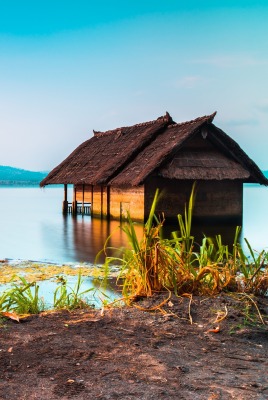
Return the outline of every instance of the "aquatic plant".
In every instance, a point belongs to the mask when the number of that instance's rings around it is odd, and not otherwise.
[[[29,282],[23,277],[14,277],[15,283],[12,283],[11,288],[5,290],[0,296],[0,316],[12,318],[12,315],[31,314],[37,314],[43,311],[46,307],[44,300],[39,294],[39,286],[37,282]],[[66,309],[70,310],[79,308],[90,307],[85,296],[88,293],[96,289],[94,287],[81,291],[81,287],[83,282],[82,276],[82,272],[79,270],[77,277],[77,281],[74,288],[67,284],[67,280],[61,276],[59,283],[54,292],[54,300],[53,309]],[[19,278],[20,283],[16,283],[18,278]]]
[[[251,257],[246,256],[239,242],[239,238],[241,227],[236,228],[234,236],[232,251],[223,243],[221,235],[216,235],[215,239],[204,237],[200,246],[195,242],[195,238],[191,233],[195,194],[195,183],[190,194],[189,202],[185,206],[184,215],[178,214],[179,232],[173,232],[171,239],[162,239],[161,232],[164,222],[164,217],[159,218],[154,214],[160,191],[156,191],[148,219],[144,227],[143,236],[139,241],[135,228],[135,224],[128,213],[127,224],[122,227],[129,240],[130,247],[123,250],[122,256],[116,257],[106,257],[105,267],[116,262],[120,264],[120,270],[118,282],[122,282],[122,292],[127,302],[139,297],[148,296],[161,291],[173,291],[176,295],[193,293],[211,295],[223,291],[240,291],[264,294],[268,291],[267,252],[255,253],[245,238]]]
[[[24,277],[19,277],[20,281],[20,284],[16,283],[13,283],[11,288],[3,292],[0,299],[0,311],[12,311],[18,314],[37,314],[44,310],[45,306],[43,299],[39,295],[39,287],[36,282],[28,283]]]
[[[4,291],[0,296],[0,313],[3,312],[7,311],[9,308],[10,299],[7,291]]]
[[[94,287],[81,291],[81,287],[83,282],[81,271],[80,269],[77,278],[77,282],[73,288],[67,284],[67,280],[65,278],[61,278],[59,284],[55,290],[54,294],[53,309],[66,309],[71,310],[79,308],[84,308],[89,306],[85,298],[86,294],[94,290]]]
[[[51,279],[58,275],[63,274],[66,276],[73,276],[77,275],[77,269],[69,265],[59,265],[43,263],[34,263],[28,262],[23,264],[14,265],[7,263],[1,263],[0,274],[0,284],[7,284],[11,282],[15,282],[20,283],[20,279],[19,277],[23,270],[23,275],[28,283],[33,282]],[[100,269],[97,267],[82,264],[79,268],[81,272],[82,276],[87,276],[100,275]]]

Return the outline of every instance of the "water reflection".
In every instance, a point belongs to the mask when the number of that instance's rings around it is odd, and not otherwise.
[[[63,217],[61,210],[63,188],[48,188],[44,190],[37,188],[0,188],[0,259],[6,258],[15,259],[53,262],[60,263],[94,262],[96,255],[103,247],[106,240],[110,235],[109,246],[117,248],[128,246],[128,239],[120,227],[119,221],[108,221],[86,216],[78,216],[74,218],[70,215]],[[267,206],[268,202],[268,189],[264,187],[244,185],[244,206],[243,229],[241,233],[241,238],[246,237],[254,249],[259,250],[267,248],[268,240],[267,230],[268,220]],[[203,235],[215,237],[216,234],[221,234],[223,243],[232,245],[236,226],[213,225],[193,226],[193,233],[197,242],[201,244]],[[170,233],[174,230],[178,230],[178,222],[173,225],[164,225],[164,237],[170,237]],[[138,236],[142,236],[142,226],[138,223],[136,227]],[[103,261],[103,256],[99,261]]]
[[[202,245],[202,241],[204,237],[215,239],[217,235],[221,235],[222,243],[229,246],[233,245],[235,234],[236,229],[236,225],[216,225],[218,224],[211,225],[199,224],[197,225],[193,224],[191,232],[192,236],[194,236],[194,241],[197,248]],[[176,232],[179,237],[180,233],[179,231],[178,224],[172,225],[165,225],[163,231],[164,237],[168,238],[172,237],[172,232]]]
[[[126,235],[122,229],[122,224],[118,221],[108,221],[86,216],[79,216],[75,218],[67,215],[64,219],[64,248],[74,251],[74,256],[76,260],[94,262],[96,256],[104,247],[106,243],[106,254],[115,256],[119,248],[129,247],[129,241]],[[213,238],[220,234],[222,238],[222,243],[232,247],[235,235],[236,225],[194,225],[191,232],[195,239],[196,248],[201,245],[204,236]],[[172,224],[164,224],[161,235],[165,238],[171,238],[174,231],[180,236],[178,223]],[[143,233],[143,225],[136,223],[135,226],[137,237],[141,240]],[[105,258],[103,251],[97,261],[103,262]],[[105,241],[109,238],[107,243]]]
[[[106,248],[106,254],[111,255],[116,255],[116,249],[128,246],[128,239],[126,235],[122,230],[122,226],[119,221],[108,221],[97,218],[92,218],[89,216],[81,216],[73,217],[69,215],[63,217],[63,227],[64,247],[73,251],[76,260],[94,262],[97,254],[101,252],[98,258],[98,262],[103,262],[105,257],[103,252],[100,251]],[[138,237],[141,237],[143,230],[142,224],[135,224]]]

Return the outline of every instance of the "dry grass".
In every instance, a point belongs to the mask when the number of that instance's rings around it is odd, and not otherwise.
[[[244,253],[239,242],[240,227],[237,227],[234,237],[232,252],[229,251],[228,246],[223,244],[220,234],[214,240],[204,237],[203,241],[198,250],[194,249],[194,238],[191,234],[192,217],[194,205],[195,189],[195,184],[192,191],[184,216],[178,215],[180,234],[173,233],[173,239],[162,239],[161,230],[165,220],[157,218],[154,213],[159,194],[157,190],[152,206],[150,215],[145,225],[142,239],[138,240],[135,230],[135,224],[128,215],[128,224],[122,228],[127,235],[131,246],[131,249],[125,249],[121,258],[115,258],[121,265],[121,271],[118,278],[123,282],[122,291],[127,303],[138,297],[151,296],[155,293],[163,291],[172,291],[177,295],[187,294],[212,295],[225,291],[251,293],[264,296],[268,290],[268,277],[267,260],[268,256],[265,251],[258,253],[253,250],[245,238],[249,255]],[[111,257],[106,257],[106,266],[113,264],[115,259]]]

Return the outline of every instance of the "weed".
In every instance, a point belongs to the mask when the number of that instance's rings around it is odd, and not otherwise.
[[[74,288],[67,285],[67,281],[63,278],[61,278],[59,284],[56,289],[54,293],[54,300],[53,305],[55,309],[66,309],[70,310],[80,308],[84,308],[88,306],[87,302],[84,298],[84,295],[94,290],[94,288],[90,288],[83,291],[81,291],[81,287],[83,282],[81,271],[79,270],[77,282]]]
[[[43,299],[39,295],[39,287],[36,282],[28,283],[24,277],[19,277],[21,284],[13,283],[11,288],[2,293],[0,300],[0,307],[1,311],[14,311],[19,314],[35,314],[39,313],[44,310],[44,303]]]
[[[45,310],[45,305],[44,300],[39,295],[39,285],[35,282],[28,283],[24,277],[19,277],[20,283],[19,285],[17,282],[12,284],[11,288],[3,292],[0,296],[0,315],[10,312],[14,312],[17,314],[37,314]],[[88,305],[84,296],[89,292],[93,291],[95,288],[91,288],[81,291],[81,287],[83,282],[81,270],[79,271],[77,281],[74,288],[68,286],[65,278],[60,277],[58,286],[56,288],[54,294],[54,308],[57,309],[69,309],[68,310],[87,307]],[[16,281],[19,278],[15,277]]]
[[[197,246],[191,232],[195,193],[195,183],[191,192],[188,207],[186,204],[184,215],[178,214],[179,233],[173,232],[171,239],[162,239],[161,230],[164,223],[164,218],[160,219],[154,215],[159,194],[157,190],[153,201],[149,217],[144,227],[143,236],[139,241],[135,229],[135,224],[128,213],[127,224],[122,227],[129,240],[130,249],[120,250],[123,256],[115,257],[106,257],[105,269],[115,262],[120,264],[119,278],[122,282],[122,292],[127,302],[142,296],[151,296],[154,292],[167,291],[173,291],[176,295],[185,294],[203,294],[210,295],[224,291],[240,291],[265,295],[268,289],[267,252],[255,253],[246,239],[245,239],[251,258],[245,255],[239,242],[241,227],[237,227],[235,232],[232,251],[230,252],[227,245],[223,243],[221,235],[217,235],[214,240],[210,238],[204,237],[198,250],[194,250]]]

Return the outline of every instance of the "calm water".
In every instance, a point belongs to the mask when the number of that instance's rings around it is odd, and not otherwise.
[[[0,189],[0,258],[53,262],[60,263],[94,262],[96,254],[102,249],[107,237],[114,231],[109,245],[117,247],[124,246],[128,243],[120,228],[118,221],[107,222],[97,219],[93,219],[89,216],[79,216],[75,219],[71,216],[63,217],[61,210],[61,205],[63,197],[63,189],[58,187],[42,189],[38,188],[1,188]],[[250,185],[244,187],[244,216],[242,236],[247,238],[255,250],[260,250],[268,246],[268,215],[267,211],[268,197],[268,188]],[[213,232],[226,234],[226,239],[233,235],[234,228],[228,231],[221,227],[213,227]]]
[[[0,259],[14,259],[62,263],[69,262],[94,262],[96,255],[103,247],[107,237],[113,233],[109,245],[117,247],[126,245],[126,239],[119,227],[119,221],[114,221],[108,223],[99,219],[93,219],[89,216],[79,216],[75,219],[70,215],[64,217],[61,210],[63,195],[63,188],[50,187],[45,189],[35,188],[8,188],[0,187]]]

